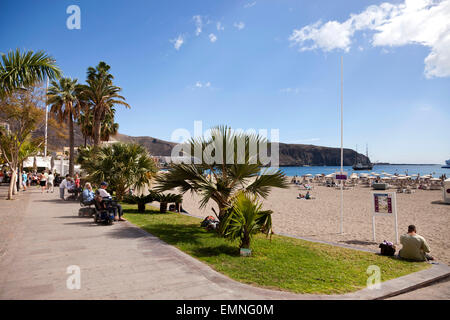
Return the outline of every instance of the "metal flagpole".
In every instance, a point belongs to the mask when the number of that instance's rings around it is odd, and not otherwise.
[[[341,175],[345,174],[344,173],[343,168],[343,56],[341,56]],[[340,184],[341,194],[341,211],[340,216],[341,214],[340,221],[340,233],[343,234],[343,188],[344,180],[341,180],[341,186]]]
[[[47,75],[46,84],[46,103],[45,122],[45,133],[44,152],[44,156],[46,160],[47,154],[47,148],[48,130],[48,97],[47,95],[48,91],[49,79]]]

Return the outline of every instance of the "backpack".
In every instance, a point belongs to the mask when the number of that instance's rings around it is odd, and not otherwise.
[[[207,216],[201,223],[201,227],[203,227],[207,229],[207,230],[216,229],[219,223],[213,216]]]
[[[381,250],[380,254],[384,256],[392,256],[395,254],[396,250],[396,246],[391,242],[384,240],[383,243],[380,244],[379,247]]]

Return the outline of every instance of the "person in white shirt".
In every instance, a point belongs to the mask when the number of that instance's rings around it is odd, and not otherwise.
[[[65,179],[62,180],[59,186],[60,192],[60,198],[63,200],[65,200],[64,195],[65,189],[69,188],[68,187],[68,184],[70,180],[70,176],[67,174],[65,178]]]
[[[52,194],[54,191],[54,181],[55,177],[51,171],[50,172],[48,175],[47,180],[47,193],[51,190]]]
[[[100,188],[96,190],[97,195],[103,199],[112,200],[112,197],[106,189],[108,185],[105,181],[100,184]],[[115,210],[115,220],[122,221],[126,221],[124,220],[126,219],[122,218],[123,212],[123,210],[120,204],[113,202],[112,204]],[[118,219],[117,217],[118,214]]]

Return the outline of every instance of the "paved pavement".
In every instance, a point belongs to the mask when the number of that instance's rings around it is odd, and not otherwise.
[[[371,299],[418,281],[423,281],[443,273],[441,269],[435,267],[433,272],[421,272],[383,283],[383,290],[378,291],[365,289],[355,293],[342,296],[302,295],[253,287],[239,283],[216,272],[204,264],[127,222],[118,222],[111,226],[95,225],[92,219],[78,217],[79,204],[72,202],[65,202],[58,199],[56,194],[42,194],[33,188],[12,201],[0,200],[0,219],[2,219],[0,238],[0,299],[222,299]],[[78,266],[81,272],[81,289],[67,289],[67,279],[73,275],[66,270],[71,266]],[[0,198],[5,188],[0,186]]]

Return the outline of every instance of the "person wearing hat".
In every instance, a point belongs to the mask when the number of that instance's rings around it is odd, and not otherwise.
[[[108,185],[107,182],[103,181],[100,185],[100,188],[96,190],[97,195],[104,199],[112,200],[112,197],[106,189]],[[121,221],[126,221],[124,220],[126,219],[122,218],[123,212],[123,210],[120,204],[113,202],[113,206],[115,210],[116,220]],[[119,217],[117,220],[117,213]]]

